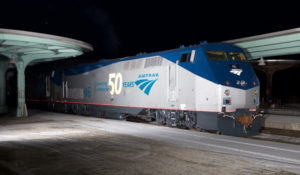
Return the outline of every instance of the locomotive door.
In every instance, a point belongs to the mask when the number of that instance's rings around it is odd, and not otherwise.
[[[176,65],[170,65],[169,68],[169,80],[168,97],[168,101],[171,102],[176,102],[177,100],[177,64],[179,63],[176,63]]]
[[[66,80],[62,82],[62,89],[63,97],[64,99],[68,98],[68,83]]]

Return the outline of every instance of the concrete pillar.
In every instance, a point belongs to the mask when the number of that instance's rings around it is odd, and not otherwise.
[[[17,117],[27,117],[28,115],[26,103],[25,94],[25,71],[27,64],[22,60],[20,60],[15,63],[17,68],[17,78],[18,94],[18,98],[17,113]]]
[[[6,79],[5,77],[8,66],[8,61],[0,61],[0,113],[5,113],[7,112],[6,99]]]

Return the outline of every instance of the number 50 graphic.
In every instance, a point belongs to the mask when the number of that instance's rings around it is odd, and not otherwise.
[[[109,76],[108,84],[111,88],[110,89],[110,94],[112,95],[117,94],[118,96],[121,92],[122,88],[122,74],[120,73],[110,73]]]

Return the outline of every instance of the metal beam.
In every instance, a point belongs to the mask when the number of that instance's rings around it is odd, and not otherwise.
[[[272,50],[281,49],[288,48],[299,47],[300,45],[300,39],[299,41],[287,42],[276,44],[261,46],[248,47],[247,50],[250,52],[264,51],[268,50]],[[238,45],[241,46],[243,45]]]
[[[20,37],[15,35],[7,34],[6,34],[3,39],[7,40],[5,41],[7,42],[3,43],[9,45],[14,44],[26,46],[30,45],[31,44],[29,43],[34,43],[47,44],[59,46],[63,47],[72,48],[78,50],[84,50],[81,47],[67,42],[63,42],[49,39],[45,38],[40,38],[29,36],[22,36],[22,41],[18,41],[20,40]],[[26,44],[27,41],[29,44]]]
[[[270,45],[285,43],[299,41],[300,37],[300,33],[295,33],[297,34],[292,34],[286,35],[275,37],[276,36],[269,38],[259,39],[251,41],[243,42],[239,42],[239,46],[240,45],[244,47],[254,47]]]
[[[43,59],[54,58],[64,58],[73,56],[75,56],[73,57],[78,56],[82,54],[82,52],[68,52],[64,53],[57,53],[59,54],[51,53],[53,54],[45,53],[41,53],[26,55],[25,55],[21,57],[25,60],[38,60],[42,61]]]
[[[248,52],[247,48],[246,50],[253,60],[254,59],[259,58],[263,56],[264,57],[268,57],[275,56],[284,55],[299,54],[300,52],[300,46],[297,47],[285,48],[278,49],[266,50],[254,52]]]

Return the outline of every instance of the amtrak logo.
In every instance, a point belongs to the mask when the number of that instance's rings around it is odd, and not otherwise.
[[[139,88],[142,92],[143,91],[146,95],[149,95],[150,91],[151,91],[152,87],[154,84],[158,79],[153,80],[143,79],[139,79],[141,80],[137,80],[135,83]]]
[[[242,69],[231,69],[230,73],[240,76],[243,71]]]
[[[136,81],[129,81],[123,82],[123,88],[132,88],[136,86],[145,94],[148,96],[149,95],[152,88],[155,83],[159,78],[159,77],[158,73],[142,73],[144,74],[139,74]]]

